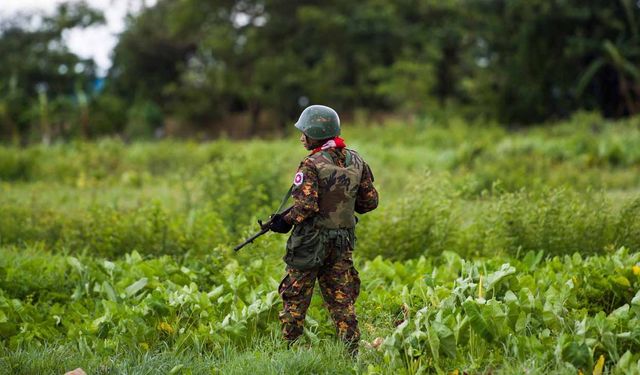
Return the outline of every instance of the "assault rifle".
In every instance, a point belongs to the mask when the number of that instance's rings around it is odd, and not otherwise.
[[[261,229],[261,230],[247,239],[241,244],[234,247],[234,251],[237,252],[245,246],[251,243],[256,239],[261,236],[267,233],[272,222],[276,216],[283,216],[287,214],[292,208],[292,206],[281,212],[277,212],[271,215],[267,221],[263,223],[262,220],[258,220],[258,223]]]

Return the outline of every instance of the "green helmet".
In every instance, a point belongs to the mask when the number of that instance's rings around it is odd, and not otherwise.
[[[336,137],[340,134],[340,121],[337,112],[329,107],[321,105],[313,105],[306,108],[301,114],[299,120],[295,123],[295,127],[304,133],[307,137],[315,140],[319,140]]]

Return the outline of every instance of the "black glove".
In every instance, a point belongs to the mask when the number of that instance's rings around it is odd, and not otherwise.
[[[271,221],[269,225],[269,229],[274,232],[281,233],[287,233],[291,230],[293,225],[286,222],[284,219],[283,215],[279,214],[275,214],[271,219]]]

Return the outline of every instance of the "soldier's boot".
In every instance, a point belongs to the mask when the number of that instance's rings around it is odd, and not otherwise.
[[[350,355],[355,358],[358,354],[358,350],[360,338],[360,333],[357,320],[354,315],[345,317],[344,312],[336,312],[336,314],[332,314],[336,325],[337,335],[345,345],[345,347]]]
[[[298,339],[303,333],[303,329],[304,317],[300,320],[295,318],[290,312],[286,311],[282,311],[279,315],[282,327],[282,335],[284,339],[288,342],[288,347],[291,347]]]
[[[346,340],[344,342],[348,353],[353,359],[357,358],[357,357],[359,353],[359,340],[354,341]]]

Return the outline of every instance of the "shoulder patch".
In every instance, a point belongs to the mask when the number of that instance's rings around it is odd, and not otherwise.
[[[297,172],[292,183],[296,186],[300,186],[303,182],[304,178],[304,174],[301,172]]]

